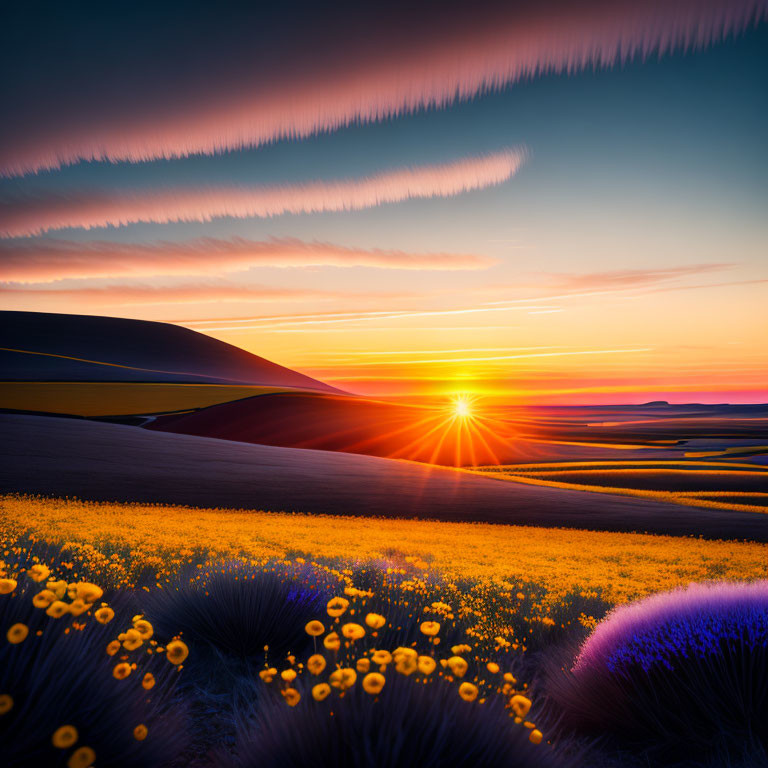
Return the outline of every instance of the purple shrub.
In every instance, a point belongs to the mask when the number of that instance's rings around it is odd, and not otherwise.
[[[759,749],[768,744],[768,581],[749,583],[697,584],[615,608],[595,629],[583,645],[570,672],[560,670],[549,677],[550,694],[563,710],[563,722],[579,732],[605,736],[673,758],[727,751],[740,752],[750,744]]]

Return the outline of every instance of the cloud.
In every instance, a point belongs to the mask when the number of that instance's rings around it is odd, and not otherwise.
[[[569,73],[592,67],[610,67],[634,58],[705,46],[766,18],[766,0],[548,0],[479,0],[474,3],[426,0],[421,3],[387,2],[290,5],[265,11],[261,3],[228,15],[212,4],[209,9],[181,5],[125,8],[118,23],[106,6],[81,17],[73,6],[42,20],[34,5],[15,11],[14,28],[19,50],[7,53],[15,75],[0,131],[0,175],[21,175],[87,160],[136,162],[217,153],[318,134],[349,125],[377,121],[427,108],[440,108],[542,73]]]
[[[239,302],[275,302],[321,300],[337,300],[341,298],[368,299],[383,299],[400,298],[409,294],[369,293],[347,293],[308,289],[296,289],[266,286],[245,286],[222,281],[207,283],[182,283],[173,285],[119,284],[105,286],[65,287],[28,287],[11,284],[0,286],[0,296],[6,302],[13,302],[15,306],[38,306],[61,302],[71,311],[73,307],[82,305],[107,306],[170,305],[175,304]]]
[[[306,267],[310,266],[363,267],[404,270],[476,270],[488,267],[495,263],[491,258],[468,254],[438,253],[412,253],[396,250],[354,248],[316,241],[307,242],[292,238],[285,238],[256,241],[237,237],[229,239],[203,238],[178,242],[122,243],[105,241],[77,242],[59,239],[9,240],[0,242],[0,280],[27,282],[49,281],[65,278],[97,278],[126,276],[143,277],[158,275],[204,275],[247,270],[252,267]]]
[[[513,285],[496,283],[485,287],[487,293],[494,294],[526,291],[530,295],[483,303],[489,306],[596,297],[633,292],[633,294],[715,287],[739,284],[741,282],[721,282],[691,285],[682,283],[680,279],[735,268],[737,263],[698,263],[665,268],[627,269],[582,273],[536,273],[534,280],[527,281],[520,280]]]
[[[405,292],[368,291],[350,292],[320,289],[248,284],[213,279],[206,281],[169,282],[165,284],[120,282],[94,285],[92,281],[81,283],[63,280],[52,283],[34,283],[30,284],[6,283],[0,284],[0,297],[6,305],[13,304],[14,308],[34,306],[35,310],[53,304],[64,307],[69,311],[84,305],[107,307],[154,306],[177,304],[200,304],[234,302],[278,302],[337,301],[344,298],[361,301],[391,300],[412,298],[413,294]]]
[[[398,169],[363,178],[308,182],[293,185],[184,187],[144,190],[91,190],[62,193],[50,192],[0,200],[0,236],[9,237],[36,235],[52,230],[75,227],[90,229],[95,227],[118,226],[140,222],[164,223],[184,221],[206,222],[219,217],[243,218],[356,210],[417,198],[448,197],[501,184],[513,176],[524,162],[525,150],[508,149],[492,154],[466,158],[452,162]]]
[[[702,274],[721,271],[734,267],[734,263],[697,263],[699,264],[686,265],[664,268],[626,269],[578,274],[567,274],[559,273],[551,275],[558,289],[591,290],[623,290],[653,286],[686,277],[695,276]]]

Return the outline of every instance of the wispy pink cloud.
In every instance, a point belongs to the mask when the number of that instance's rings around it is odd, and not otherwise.
[[[87,229],[143,222],[164,223],[185,221],[206,222],[219,217],[246,218],[362,209],[417,198],[447,197],[500,184],[512,177],[524,162],[525,150],[509,149],[496,153],[440,164],[399,169],[363,178],[328,181],[315,181],[293,185],[185,187],[144,190],[93,190],[33,195],[0,201],[0,236],[9,237],[35,235],[52,230],[76,227]]]
[[[215,153],[260,145],[284,138],[300,138],[359,122],[370,122],[430,107],[442,107],[541,73],[577,71],[591,66],[610,67],[631,58],[708,45],[767,17],[767,0],[587,0],[578,3],[564,0],[542,0],[534,2],[480,0],[476,3],[387,4],[384,9],[326,12],[320,27],[312,28],[297,17],[294,30],[276,29],[273,40],[257,44],[241,30],[233,30],[223,51],[213,42],[169,50],[176,58],[167,66],[157,66],[157,52],[148,50],[149,60],[101,72],[90,66],[91,82],[68,89],[64,78],[55,81],[57,91],[26,94],[22,109],[11,110],[0,147],[0,175],[21,175],[86,160],[141,161]]]
[[[0,286],[0,296],[6,304],[20,307],[63,304],[70,308],[85,304],[91,306],[111,306],[158,305],[234,302],[275,302],[321,300],[336,300],[347,298],[361,300],[401,298],[409,294],[375,293],[347,293],[331,290],[299,289],[257,285],[240,285],[224,281],[215,281],[208,283],[180,283],[172,285],[122,284],[103,286],[52,287],[35,285],[29,287],[11,284]]]
[[[412,253],[396,250],[352,248],[318,241],[307,242],[293,238],[270,239],[266,240],[200,238],[178,242],[120,243],[105,241],[80,242],[58,239],[8,240],[0,242],[0,281],[43,282],[65,278],[144,277],[156,275],[201,275],[240,271],[255,267],[305,267],[309,266],[362,267],[405,270],[476,270],[491,266],[495,260],[478,255],[446,253]]]
[[[668,267],[612,270],[608,271],[576,274],[555,273],[550,276],[557,288],[584,290],[620,290],[649,287],[687,277],[724,270],[734,267],[734,263],[696,263],[694,264]]]

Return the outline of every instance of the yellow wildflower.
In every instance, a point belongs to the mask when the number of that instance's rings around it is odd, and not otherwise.
[[[154,676],[150,673],[146,673],[142,680],[142,686],[145,690],[149,690],[154,687],[156,682]]]
[[[453,656],[447,660],[447,665],[455,676],[459,678],[463,677],[467,670],[468,666],[467,662],[461,656]]]
[[[132,628],[118,635],[118,640],[121,641],[122,645],[126,650],[131,651],[135,650],[143,644],[143,639],[140,633]]]
[[[138,741],[142,741],[147,738],[148,732],[147,726],[143,724],[139,724],[134,728],[133,733],[134,738]]]
[[[329,677],[329,681],[331,686],[342,691],[346,690],[354,685],[357,678],[357,674],[355,670],[351,668],[341,668],[334,671]]]
[[[408,676],[417,670],[417,660],[418,654],[413,648],[404,648],[400,647],[393,652],[393,656],[395,663],[395,668],[398,673]]]
[[[17,581],[13,579],[7,578],[0,578],[0,594],[9,594],[14,591],[17,585]]]
[[[471,652],[471,646],[465,644],[453,645],[451,649],[453,655],[459,655]]]
[[[131,665],[125,662],[121,662],[114,667],[113,672],[113,676],[117,679],[121,680],[124,679],[131,674],[132,670]]]
[[[322,635],[325,630],[324,625],[320,621],[316,620],[312,620],[306,624],[305,629],[306,633],[312,637],[316,637]]]
[[[273,681],[274,677],[277,673],[277,669],[273,667],[259,671],[259,676],[262,680],[264,682],[268,684]]]
[[[286,669],[281,672],[281,678],[286,682],[291,682],[296,679],[297,674],[294,669]]]
[[[314,654],[308,658],[306,665],[311,674],[318,675],[322,673],[326,666],[326,660],[321,654]]]
[[[0,715],[3,715],[7,713],[13,708],[14,702],[12,697],[8,694],[2,694],[0,697]]]
[[[372,659],[373,663],[379,666],[385,666],[391,663],[393,659],[392,655],[388,651],[384,650],[376,650],[372,655]]]
[[[50,604],[46,610],[47,615],[53,618],[60,618],[70,612],[70,606],[66,603],[60,600],[56,600]]]
[[[436,667],[436,661],[430,656],[422,655],[418,656],[417,663],[418,670],[423,674],[428,675],[432,674]]]
[[[420,626],[420,630],[425,636],[433,637],[438,634],[440,627],[439,622],[431,621],[424,621]]]
[[[47,608],[49,606],[57,599],[56,595],[52,590],[45,589],[33,596],[32,600],[33,606],[39,609]]]
[[[543,734],[537,729],[533,729],[529,735],[529,741],[534,744],[540,744],[543,738]]]
[[[100,599],[103,595],[103,590],[96,585],[86,582],[79,582],[74,585],[74,597],[82,600],[88,603],[92,603]]]
[[[54,593],[57,599],[63,599],[67,592],[67,582],[63,580],[49,580],[46,585],[46,589]]]
[[[300,702],[301,697],[300,693],[296,689],[292,688],[287,688],[281,692],[287,704],[292,707],[296,706]]]
[[[7,639],[9,643],[16,644],[23,642],[28,635],[29,629],[24,623],[17,623],[12,625],[7,632]]]
[[[339,636],[336,632],[332,632],[327,635],[323,640],[323,644],[326,649],[334,651],[338,651],[340,647],[341,643]]]
[[[365,636],[365,629],[359,624],[350,622],[343,625],[342,628],[342,633],[346,639],[357,640]]]
[[[330,686],[326,683],[319,683],[312,688],[312,694],[313,698],[317,701],[323,701],[331,692]]]
[[[362,673],[366,673],[370,671],[371,661],[367,658],[359,658],[356,663],[356,668],[357,672]]]
[[[466,701],[473,701],[477,698],[479,691],[477,686],[468,682],[463,682],[459,687],[459,696]]]
[[[385,676],[377,672],[373,672],[368,674],[363,678],[362,685],[365,691],[370,694],[375,695],[381,692],[386,682]]]
[[[365,622],[370,628],[374,630],[378,630],[386,624],[386,618],[380,614],[372,613],[368,613],[365,618]]]
[[[78,731],[73,725],[65,725],[58,728],[52,735],[52,742],[54,747],[62,749],[66,749],[74,745],[78,739]]]
[[[517,694],[510,699],[510,705],[512,709],[518,717],[525,717],[529,711],[532,704],[531,700],[524,696],[519,694]]]
[[[70,614],[76,617],[81,615],[90,609],[91,605],[86,603],[81,599],[78,598],[71,602],[69,606],[69,610]]]
[[[97,621],[102,624],[106,624],[113,620],[115,614],[113,609],[107,606],[103,606],[95,611],[94,616]]]
[[[36,564],[27,569],[27,576],[34,581],[39,583],[48,579],[51,573],[49,568],[41,564]]]
[[[170,642],[166,647],[166,654],[167,658],[172,664],[177,665],[181,664],[188,656],[189,650],[186,644],[182,641],[177,639]]]
[[[339,597],[333,597],[327,604],[327,611],[328,615],[334,618],[341,616],[347,609],[349,605],[349,601],[347,599]]]
[[[72,753],[67,763],[67,768],[89,768],[94,762],[96,758],[94,750],[90,747],[84,746]]]
[[[146,641],[152,638],[154,631],[152,624],[144,619],[139,619],[133,621],[133,629],[138,632],[142,639]]]

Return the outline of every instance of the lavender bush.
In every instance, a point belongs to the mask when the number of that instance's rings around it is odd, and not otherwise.
[[[564,723],[577,731],[608,737],[673,758],[727,751],[742,753],[746,749],[762,750],[768,742],[768,582],[693,584],[687,588],[660,594],[614,609],[595,629],[583,645],[572,668],[550,675],[549,691],[562,710]]]

